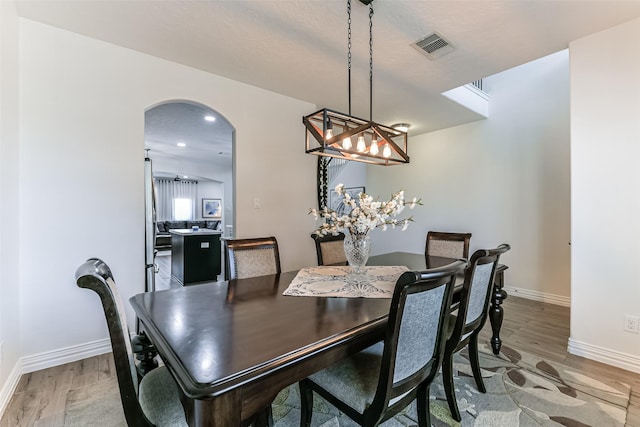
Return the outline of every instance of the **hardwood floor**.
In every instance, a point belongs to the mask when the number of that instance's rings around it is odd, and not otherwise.
[[[611,379],[631,385],[631,397],[627,417],[626,427],[640,427],[640,374],[635,373],[577,356],[571,355],[566,351],[569,337],[570,308],[509,296],[504,304],[505,316],[501,331],[501,337],[503,344],[574,368],[587,375]],[[488,320],[481,333],[481,339],[488,342],[492,334]]]
[[[115,378],[115,368],[112,353],[106,354],[55,367],[26,374],[22,376],[14,394],[0,421],[0,427],[59,427],[64,425],[64,419],[65,407],[68,393],[73,390],[86,385]]]
[[[569,308],[529,300],[510,296],[504,303],[505,315],[501,336],[504,344],[575,368],[588,375],[618,380],[629,384],[632,388],[631,397],[626,426],[631,427],[640,427],[640,375],[604,364],[568,354],[566,350],[569,336]],[[110,353],[76,362],[24,375],[21,379],[15,392],[0,422],[0,427],[58,427],[63,426],[65,407],[68,392],[89,384],[114,378],[115,370]],[[488,341],[492,333],[488,322],[481,334],[482,341]]]

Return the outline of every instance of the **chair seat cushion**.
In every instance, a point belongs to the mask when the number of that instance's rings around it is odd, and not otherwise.
[[[383,342],[379,342],[348,358],[342,360],[327,368],[312,375],[308,378],[343,402],[347,404],[361,413],[370,405],[376,392],[380,373],[382,354],[384,347]]]
[[[161,366],[146,374],[141,381],[139,387],[139,401],[143,411],[149,420],[157,426],[181,426],[188,427],[185,416],[184,410],[180,401],[180,393],[178,386],[165,366]]]

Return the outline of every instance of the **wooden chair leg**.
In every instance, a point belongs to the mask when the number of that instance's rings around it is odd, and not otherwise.
[[[421,386],[418,391],[417,398],[417,403],[418,423],[419,427],[431,427],[430,414],[430,403],[429,399],[430,393],[429,394],[430,384],[425,386]]]
[[[447,400],[450,410],[452,416],[456,421],[460,422],[461,418],[456,399],[453,378],[453,354],[445,350],[442,366],[443,383]]]
[[[474,333],[469,342],[468,345],[469,358],[473,374],[478,390],[483,393],[486,393],[486,388],[483,381],[480,367],[479,363],[478,342],[478,334]]]
[[[309,385],[307,378],[299,382],[301,409],[300,427],[310,427],[311,423],[312,414],[313,406],[313,391]]]

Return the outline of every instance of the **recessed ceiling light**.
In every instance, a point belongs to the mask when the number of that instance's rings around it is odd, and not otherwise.
[[[215,117],[211,115],[208,115],[204,117],[205,120],[210,122],[214,122],[216,119]]]
[[[187,179],[189,177],[187,175],[183,175],[183,179]]]
[[[186,147],[186,143],[182,142],[178,142],[177,145],[179,147]]]

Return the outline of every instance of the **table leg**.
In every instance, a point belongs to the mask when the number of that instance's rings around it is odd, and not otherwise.
[[[268,407],[260,411],[254,416],[251,424],[255,427],[273,427],[273,418],[271,404]]]
[[[504,311],[502,307],[502,303],[508,296],[507,292],[503,289],[504,285],[504,271],[496,272],[490,310],[489,315],[492,331],[491,346],[494,354],[498,356],[502,343],[502,341],[499,336],[504,316]]]
[[[185,411],[189,427],[203,426],[212,427],[220,426],[224,427],[229,426],[241,426],[241,411],[242,407],[241,394],[241,390],[237,389],[228,392],[209,400],[202,400],[188,399],[182,395],[182,401]]]

